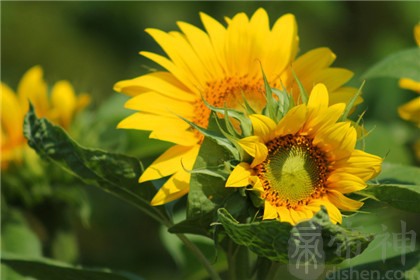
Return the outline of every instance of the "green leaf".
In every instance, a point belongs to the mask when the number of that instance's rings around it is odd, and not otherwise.
[[[361,194],[389,204],[390,205],[396,208],[410,212],[420,213],[420,186],[418,185],[387,184],[380,184],[378,185],[370,185],[365,189],[357,193]]]
[[[420,168],[409,166],[390,164],[384,164],[381,174],[378,176],[376,184],[371,184],[365,189],[359,192],[361,194],[389,204],[390,205],[396,208],[411,212],[420,213]]]
[[[292,72],[293,76],[297,83],[299,88],[300,93],[300,97],[303,104],[307,104],[308,102],[308,95],[303,85],[297,76],[293,69],[292,68]]]
[[[234,158],[239,158],[239,153],[238,151],[230,141],[221,134],[213,131],[214,130],[203,128],[192,122],[180,116],[179,115],[180,118],[189,124],[198,131],[205,136],[217,142],[217,144],[223,147],[230,152],[232,152],[230,153],[236,157]],[[215,115],[214,117],[213,113],[211,119],[215,119]]]
[[[71,266],[65,263],[60,262],[44,258],[30,258],[3,252],[1,259],[2,263],[16,271],[22,275],[44,280],[54,280],[58,279],[63,280],[140,280],[141,278],[131,274],[120,272],[113,272],[108,269],[89,269]]]
[[[412,166],[398,164],[388,163],[383,163],[381,172],[376,179],[379,183],[384,184],[399,184],[416,185],[420,186],[420,168]]]
[[[305,221],[300,223],[294,227],[289,223],[272,220],[240,224],[234,219],[226,209],[219,209],[218,213],[219,220],[229,236],[235,243],[245,246],[258,255],[278,262],[285,263],[289,262],[289,248],[291,243],[294,239],[290,236],[300,236],[302,229],[307,228],[320,228],[319,233],[323,240],[322,245],[322,250],[325,263],[338,263],[350,257],[353,257],[361,253],[373,239],[372,235],[358,232],[350,231],[340,226],[331,223],[324,207],[311,220]]]
[[[368,277],[365,279],[418,279],[419,272],[418,267],[420,260],[420,251],[415,251],[405,254],[407,255],[400,255],[383,260],[372,262],[338,270],[333,269],[326,272],[326,279],[344,279],[345,276],[351,276],[356,279],[355,275],[361,276],[364,275]],[[402,261],[404,259],[404,264]]]
[[[182,232],[199,233],[204,234],[209,236],[210,224],[216,220],[217,216],[216,210],[221,207],[226,207],[226,205],[234,196],[240,196],[239,192],[232,188],[225,188],[225,180],[220,176],[216,176],[202,172],[194,172],[191,174],[190,189],[188,196],[187,215],[187,221],[182,222],[170,229],[173,232]],[[230,163],[232,156],[225,148],[209,137],[205,137],[196,160],[193,170],[203,170],[207,169],[220,174],[225,174],[225,179],[230,170]],[[210,126],[216,125],[211,122]]]
[[[368,79],[381,77],[402,78],[407,78],[412,79],[416,81],[420,81],[420,48],[416,47],[416,48],[406,50],[395,53],[390,55],[370,68],[362,77],[364,79]]]
[[[340,117],[340,121],[347,121],[348,116],[353,108],[355,103],[361,94],[365,83],[364,80],[362,84],[360,87],[353,97],[351,98],[349,102],[346,106],[345,111],[344,111],[342,116]]]
[[[150,184],[141,184],[137,183],[141,173],[140,162],[135,158],[119,154],[81,147],[61,128],[51,124],[47,119],[38,119],[35,114],[32,105],[25,118],[24,127],[24,133],[29,145],[43,158],[53,162],[67,171],[79,178],[87,184],[93,185],[122,199],[130,203],[143,211],[147,214],[159,221],[167,219],[167,214],[163,207],[154,207],[150,206],[149,202],[156,192],[155,188]]]

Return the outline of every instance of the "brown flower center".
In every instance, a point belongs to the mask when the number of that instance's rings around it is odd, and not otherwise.
[[[257,174],[263,185],[264,191],[261,198],[269,201],[272,205],[277,207],[284,206],[288,208],[296,208],[300,205],[305,205],[312,199],[320,198],[326,191],[324,186],[329,174],[329,162],[325,153],[319,147],[312,145],[312,139],[306,136],[298,135],[288,135],[276,138],[267,143],[268,153],[267,159],[256,167]]]

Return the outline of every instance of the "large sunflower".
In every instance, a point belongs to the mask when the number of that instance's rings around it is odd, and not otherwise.
[[[238,140],[239,145],[253,158],[252,162],[241,162],[233,170],[226,183],[226,187],[243,187],[251,185],[253,189],[259,191],[264,202],[264,219],[276,219],[294,224],[311,217],[324,205],[328,211],[331,221],[335,223],[342,223],[342,216],[339,210],[354,211],[360,208],[363,203],[349,198],[344,195],[365,188],[367,180],[372,178],[380,171],[382,159],[355,148],[357,137],[356,129],[347,121],[338,121],[345,109],[345,104],[341,103],[329,106],[328,93],[327,88],[322,84],[317,84],[312,91],[307,104],[302,104],[294,107],[277,123],[267,116],[255,114],[250,116],[253,128],[253,135]]]
[[[149,52],[139,53],[163,67],[166,71],[153,72],[133,79],[118,82],[115,86],[115,90],[133,96],[126,104],[127,108],[140,111],[123,120],[118,127],[151,131],[150,137],[174,143],[175,145],[169,149],[147,168],[140,178],[140,182],[171,176],[151,201],[152,205],[163,204],[183,196],[189,191],[190,174],[184,169],[192,169],[203,137],[179,117],[179,115],[203,127],[208,127],[210,111],[202,101],[202,97],[212,105],[241,109],[244,97],[250,105],[258,110],[265,106],[265,97],[261,71],[262,66],[271,87],[278,88],[284,87],[298,98],[298,92],[291,68],[308,91],[318,82],[324,83],[330,92],[330,103],[347,102],[355,92],[354,88],[342,87],[353,75],[349,70],[330,67],[336,56],[327,48],[320,48],[310,51],[295,59],[298,49],[297,25],[293,14],[287,14],[279,18],[270,30],[269,19],[265,10],[260,8],[249,19],[243,12],[227,20],[227,27],[205,14],[199,14],[206,31],[184,22],[177,22],[181,32],[166,32],[155,29],[146,30],[162,48],[168,57]]]
[[[5,84],[1,82],[1,136],[0,140],[1,144],[1,167],[5,169],[10,161],[20,161],[22,157],[22,152],[27,148],[26,141],[23,134],[23,122],[24,116],[28,110],[29,106],[28,100],[33,104],[36,114],[40,117],[45,117],[66,129],[68,129],[75,114],[90,103],[90,97],[86,94],[76,95],[72,86],[68,81],[59,81],[55,83],[51,90],[51,96],[49,97],[47,91],[47,85],[43,79],[43,72],[41,66],[34,66],[27,71],[20,80],[16,94]]]

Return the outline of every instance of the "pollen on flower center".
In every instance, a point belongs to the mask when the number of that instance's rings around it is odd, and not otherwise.
[[[274,206],[284,206],[290,208],[295,208],[306,203],[312,198],[317,198],[321,196],[325,193],[324,184],[328,177],[328,167],[329,163],[324,152],[320,149],[312,144],[312,139],[306,136],[296,135],[288,135],[276,138],[266,144],[269,152],[267,159],[256,167],[258,176],[263,184],[264,191],[263,198],[267,200]]]
[[[261,110],[265,105],[265,94],[262,81],[261,79],[252,78],[246,75],[242,77],[229,77],[219,80],[211,82],[207,82],[203,92],[203,98],[210,104],[217,107],[223,107],[240,110],[243,110],[244,106],[244,97],[250,105],[256,110]],[[207,128],[211,111],[200,98],[195,102],[194,117],[193,122],[199,125],[199,126]],[[197,136],[202,137],[198,132]]]

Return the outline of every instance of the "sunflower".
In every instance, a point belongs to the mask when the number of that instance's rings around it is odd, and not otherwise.
[[[330,91],[330,104],[346,102],[354,95],[356,89],[342,86],[354,75],[349,70],[330,67],[336,56],[327,48],[314,49],[297,58],[298,46],[297,24],[295,18],[292,14],[283,15],[276,21],[271,29],[266,11],[260,7],[249,19],[244,13],[238,13],[232,18],[227,18],[227,27],[204,13],[200,15],[205,31],[185,22],[177,22],[181,32],[166,32],[155,29],[145,29],[162,48],[168,57],[149,52],[139,53],[167,70],[150,73],[130,80],[121,81],[115,84],[114,90],[133,96],[126,104],[126,108],[138,111],[118,124],[119,128],[151,131],[150,137],[176,144],[154,161],[145,171],[140,178],[140,182],[148,181],[170,176],[151,202],[152,205],[160,205],[178,198],[189,192],[190,175],[185,169],[191,170],[197,156],[203,137],[188,124],[179,118],[180,116],[204,128],[208,126],[210,111],[205,105],[202,99],[214,106],[242,109],[244,98],[254,109],[261,110],[265,105],[265,96],[261,71],[262,66],[271,87],[285,88],[299,99],[293,71],[308,91],[318,82],[323,82]]]
[[[416,98],[403,105],[398,108],[398,112],[401,118],[405,120],[413,122],[420,128],[420,96]],[[406,89],[414,91],[420,95],[420,81],[415,81],[411,79],[406,78],[402,78],[399,82],[400,87]],[[414,36],[417,44],[420,48],[420,23],[414,27]],[[417,157],[420,158],[420,156]]]
[[[318,84],[313,88],[307,104],[298,105],[289,110],[287,114],[277,123],[267,116],[258,114],[250,115],[253,129],[253,135],[238,140],[238,144],[253,158],[251,162],[241,162],[233,170],[226,183],[226,187],[245,187],[251,185],[253,190],[256,190],[264,201],[264,212],[263,219],[275,219],[293,224],[312,217],[324,205],[328,211],[331,221],[337,223],[342,223],[342,215],[339,210],[354,211],[360,208],[363,203],[346,197],[345,194],[360,190],[366,187],[366,181],[374,177],[380,171],[382,159],[355,148],[357,137],[356,130],[349,121],[338,121],[344,112],[346,105],[342,102],[329,107],[328,91],[324,84]]]
[[[7,167],[10,161],[15,161],[19,162],[22,158],[23,153],[27,147],[23,132],[23,124],[24,116],[29,108],[29,100],[34,107],[36,114],[40,117],[45,117],[66,129],[68,129],[75,114],[77,112],[89,104],[90,98],[87,94],[82,94],[76,97],[74,90],[70,83],[66,81],[59,81],[51,88],[51,96],[48,98],[47,89],[47,85],[43,79],[43,72],[41,66],[34,66],[27,71],[20,80],[16,94],[5,84],[1,82],[1,139],[1,155],[2,153],[1,165],[2,169]]]

